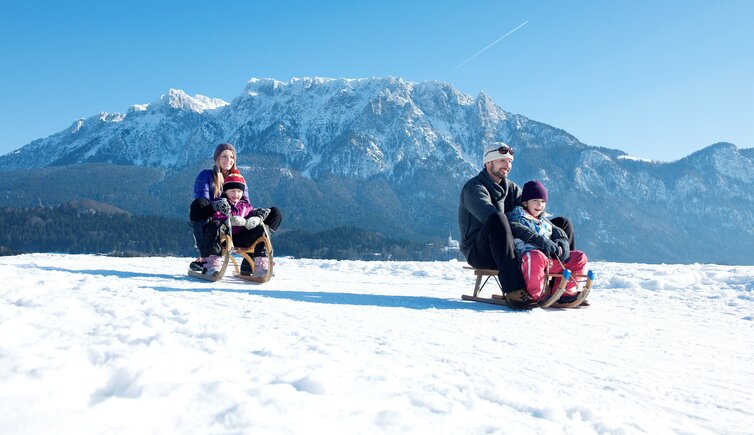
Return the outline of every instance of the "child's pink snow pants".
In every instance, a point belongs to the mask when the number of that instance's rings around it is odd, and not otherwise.
[[[549,260],[542,251],[535,250],[524,253],[521,259],[521,267],[527,293],[535,301],[540,299],[545,278],[545,271],[548,265],[550,266],[549,273],[561,273],[563,270],[558,259]],[[582,251],[574,250],[570,252],[569,261],[564,263],[565,267],[570,270],[573,274],[583,274],[587,263],[587,256]],[[568,296],[576,294],[576,284],[573,280],[569,280],[566,285],[563,295]],[[558,288],[561,278],[557,278],[554,284],[553,288]]]

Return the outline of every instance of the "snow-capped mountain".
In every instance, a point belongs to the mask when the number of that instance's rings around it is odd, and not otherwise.
[[[206,159],[217,142],[226,141],[236,144],[240,154],[268,153],[282,156],[289,167],[315,179],[319,173],[368,178],[380,174],[401,175],[427,165],[462,164],[468,174],[476,171],[484,143],[494,140],[509,140],[512,135],[534,136],[543,128],[560,143],[583,147],[576,139],[558,130],[503,111],[482,93],[475,99],[456,90],[446,83],[434,82],[414,83],[395,78],[375,79],[344,79],[304,78],[285,82],[269,79],[251,79],[243,93],[231,103],[198,95],[193,97],[173,88],[151,104],[132,106],[126,114],[103,113],[74,122],[71,127],[47,138],[34,141],[18,150],[0,158],[0,167],[4,170],[96,162],[178,168]]]
[[[125,114],[101,114],[75,122],[70,128],[0,157],[0,169],[35,179],[54,175],[76,185],[76,195],[105,201],[134,212],[156,212],[131,206],[133,195],[157,197],[166,202],[161,212],[184,216],[190,197],[192,179],[200,168],[211,165],[210,157],[217,142],[233,142],[239,151],[239,164],[252,185],[253,200],[262,205],[274,203],[285,210],[288,228],[330,228],[345,225],[360,226],[406,237],[445,236],[449,229],[457,232],[456,214],[458,195],[463,182],[481,169],[482,152],[487,143],[500,139],[516,148],[516,158],[511,178],[520,184],[534,177],[543,181],[551,193],[551,212],[568,216],[576,223],[580,246],[597,258],[627,261],[722,261],[754,263],[754,256],[736,247],[754,241],[754,230],[749,223],[754,219],[754,151],[721,142],[675,162],[654,162],[633,158],[622,151],[585,145],[565,131],[503,110],[483,93],[473,98],[442,82],[410,82],[397,78],[346,79],[302,78],[283,82],[271,79],[250,79],[241,95],[229,103],[172,89],[152,104],[134,106]],[[135,173],[158,170],[163,176],[150,174],[141,185],[130,180],[127,193],[98,194],[74,168],[79,164],[132,166]],[[41,191],[33,193],[34,202],[58,202],[72,199],[53,197]],[[8,183],[5,197],[21,204],[26,200]],[[180,186],[181,195],[167,195]]]
[[[103,162],[132,165],[169,167],[194,158],[189,151],[205,141],[213,141],[215,134],[211,129],[211,123],[219,109],[229,104],[219,99],[212,99],[199,95],[192,97],[179,90],[171,89],[152,104],[134,104],[126,114],[104,112],[88,118],[75,121],[69,128],[43,139],[36,140],[18,150],[0,158],[0,166],[6,169],[42,167],[52,165],[57,166],[87,162]]]

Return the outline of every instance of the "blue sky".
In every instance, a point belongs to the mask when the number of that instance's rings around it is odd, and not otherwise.
[[[113,2],[91,1],[52,2],[0,0],[0,155],[68,127],[74,120],[101,112],[125,112],[130,105],[154,101],[171,87],[228,101],[239,95],[250,77],[270,77],[285,81],[293,77],[401,77],[409,81],[444,80],[472,97],[484,91],[505,110],[562,128],[588,144],[620,149],[639,157],[672,161],[718,141],[729,141],[741,148],[754,148],[754,1],[533,1],[307,1],[143,1]],[[456,69],[463,62],[523,22],[523,27]]]

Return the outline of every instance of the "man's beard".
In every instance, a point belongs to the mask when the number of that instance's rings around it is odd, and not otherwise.
[[[499,178],[504,179],[507,177],[507,172],[502,169],[500,169],[498,170],[493,172],[494,175]]]

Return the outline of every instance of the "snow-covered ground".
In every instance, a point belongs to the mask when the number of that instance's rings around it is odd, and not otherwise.
[[[457,262],[377,262],[277,259],[276,278],[262,286],[228,277],[214,284],[185,277],[188,258],[115,258],[81,255],[34,254],[0,258],[0,432],[22,434],[113,433],[751,433],[754,427],[754,267],[593,263],[597,277],[588,308],[575,310],[539,309],[526,312],[460,300],[460,295],[472,289],[473,276]]]

